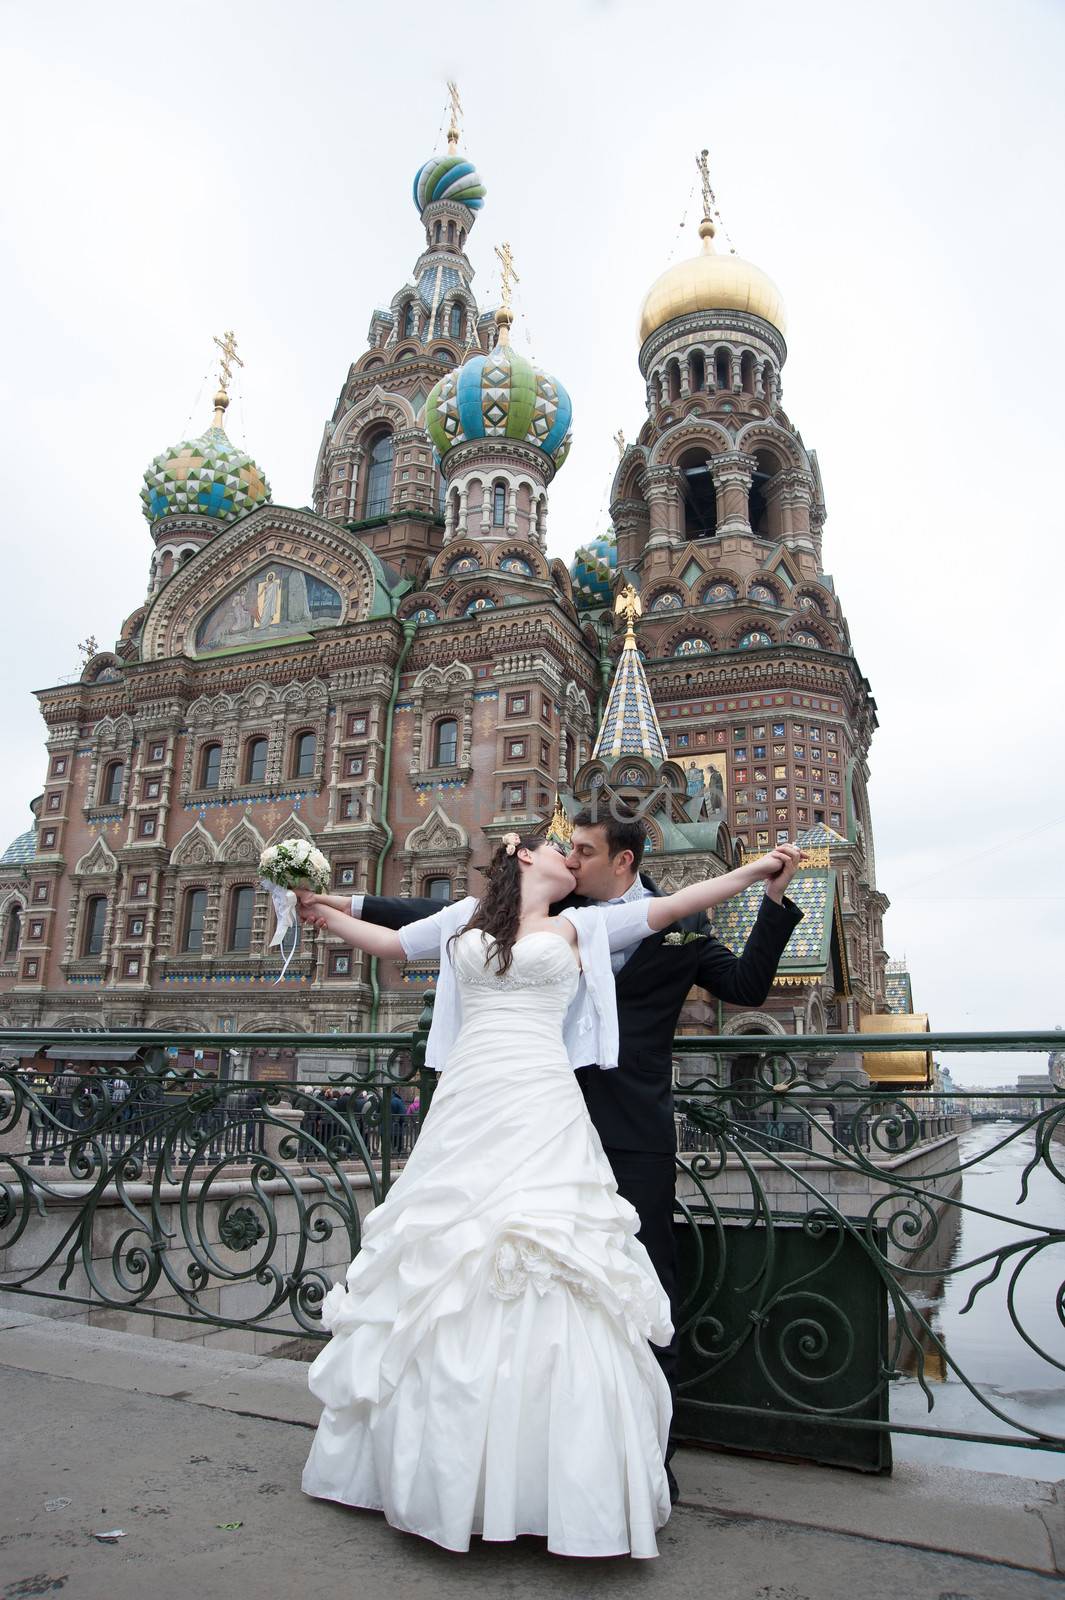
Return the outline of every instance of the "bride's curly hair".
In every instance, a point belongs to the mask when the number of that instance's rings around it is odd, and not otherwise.
[[[511,845],[509,853],[505,841],[499,844],[487,866],[480,869],[485,879],[485,888],[475,912],[467,924],[448,939],[448,952],[460,932],[476,929],[485,931],[494,942],[490,954],[495,957],[497,974],[503,976],[510,968],[521,915],[520,865],[517,852],[524,849],[532,852],[546,845],[547,841],[542,837],[518,836],[517,843]]]

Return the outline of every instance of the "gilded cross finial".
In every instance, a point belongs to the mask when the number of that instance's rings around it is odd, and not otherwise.
[[[717,203],[711,184],[709,174],[709,151],[704,148],[696,159],[696,163],[700,174],[702,192],[703,216],[705,220],[711,220],[717,210]]]
[[[615,603],[615,615],[624,617],[626,626],[625,646],[635,645],[635,622],[642,614],[642,606],[639,596],[630,582],[619,594]]]
[[[90,634],[84,641],[78,643],[77,648],[83,659],[83,665],[87,664],[90,659],[98,653],[99,647],[95,636]]]
[[[241,358],[237,354],[237,345],[234,330],[228,330],[221,338],[213,335],[213,341],[222,353],[219,364],[220,370],[220,388],[227,392],[232,380],[232,363],[242,368],[244,364]]]
[[[623,432],[620,428],[613,437],[618,450],[619,459],[624,456],[627,446],[626,440]]]
[[[457,84],[452,80],[447,80],[447,89],[450,102],[450,123],[447,136],[449,148],[453,152],[457,147],[460,135],[460,127],[459,120],[463,112]]]
[[[229,404],[228,389],[232,379],[232,364],[243,367],[244,363],[237,353],[236,337],[233,330],[227,330],[223,337],[213,336],[213,341],[221,352],[219,367],[219,388],[214,398],[215,411],[213,425],[217,429],[223,429],[224,414]]]
[[[495,246],[495,252],[501,264],[501,303],[495,314],[498,345],[505,346],[509,341],[509,330],[514,320],[511,308],[511,285],[521,281],[513,266],[513,256],[509,242],[505,242],[500,246]]]
[[[501,308],[509,313],[511,309],[511,285],[521,281],[519,276],[514,269],[513,256],[509,242],[505,241],[502,245],[495,247],[495,252],[501,264]]]

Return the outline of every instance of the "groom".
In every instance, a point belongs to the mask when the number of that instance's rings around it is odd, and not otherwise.
[[[777,846],[781,869],[767,884],[759,913],[739,957],[712,934],[705,912],[678,922],[611,958],[615,973],[620,1046],[618,1070],[605,1072],[589,1065],[576,1074],[621,1195],[634,1207],[642,1223],[638,1234],[667,1293],[676,1326],[679,1304],[673,1223],[676,1142],[673,1101],[672,1043],[679,1015],[691,987],[702,987],[723,1002],[746,1007],[759,1007],[767,997],[786,944],[803,913],[784,894],[802,859],[797,846]],[[576,894],[551,909],[594,903],[615,903],[659,895],[657,886],[639,871],[647,836],[642,820],[614,805],[605,815],[583,810],[574,820],[571,847],[566,863],[576,878]],[[322,895],[314,899],[393,930],[440,910],[439,903],[428,899]],[[678,1341],[676,1333],[669,1347],[655,1351],[675,1398]],[[671,1498],[677,1499],[676,1481],[667,1463]]]

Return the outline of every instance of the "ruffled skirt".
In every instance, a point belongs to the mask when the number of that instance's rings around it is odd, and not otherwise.
[[[459,1552],[468,1549],[471,1534],[505,1542],[525,1533],[545,1536],[550,1550],[572,1556],[657,1555],[655,1533],[671,1512],[663,1462],[670,1418],[670,1395],[649,1343],[669,1343],[669,1304],[636,1233],[637,1214],[620,1196],[567,1061],[493,1067],[489,1097],[482,1063],[473,1052],[445,1071],[414,1153],[384,1203],[367,1218],[362,1249],[322,1307],[332,1337],[310,1368],[310,1387],[324,1409],[302,1480],[309,1495],[382,1511],[391,1524]]]

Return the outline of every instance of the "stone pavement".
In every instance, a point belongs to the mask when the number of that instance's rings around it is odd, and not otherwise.
[[[875,1600],[1060,1600],[1065,1558],[1065,1504],[1060,1483],[906,1465],[890,1480],[688,1450],[677,1456],[682,1501],[660,1538],[659,1561],[574,1561],[550,1556],[538,1539],[507,1546],[475,1544],[468,1556],[453,1555],[390,1529],[379,1516],[307,1500],[297,1487],[316,1414],[303,1363],[198,1348],[11,1312],[0,1313],[0,1381],[3,1397],[0,1509],[0,1600],[62,1594],[68,1600],[272,1600],[321,1592],[370,1600],[415,1600],[484,1595],[515,1600],[637,1595],[644,1600]],[[94,1535],[117,1528],[126,1536],[104,1545]]]

